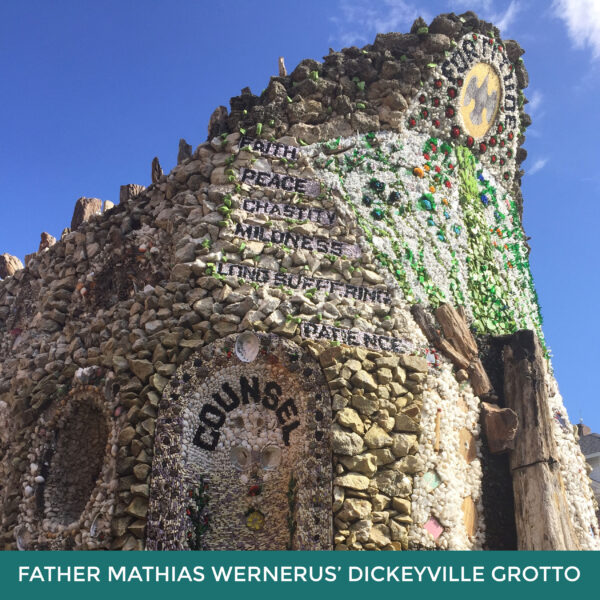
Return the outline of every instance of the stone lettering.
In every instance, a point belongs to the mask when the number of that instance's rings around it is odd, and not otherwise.
[[[225,421],[225,414],[221,410],[214,406],[206,403],[203,407],[200,413],[200,421],[207,426],[215,429],[219,429]]]
[[[294,192],[314,197],[320,195],[320,183],[317,181],[309,180],[289,175],[284,175],[267,171],[258,171],[245,167],[239,172],[239,178],[242,183],[252,184],[273,189],[277,189],[289,192]]]
[[[259,382],[258,377],[252,377],[252,386],[250,386],[246,377],[241,375],[240,380],[240,385],[242,397],[242,401],[245,405],[249,403],[249,397],[252,397],[253,401],[256,403],[260,402],[260,395]]]
[[[318,207],[297,205],[279,204],[268,201],[262,201],[250,198],[244,198],[241,203],[241,208],[248,213],[265,214],[271,217],[283,219],[287,218],[301,220],[308,220],[326,226],[330,226],[334,224],[336,220],[336,215],[335,211],[328,211]]]
[[[264,156],[281,157],[292,160],[297,160],[299,155],[299,148],[287,145],[281,143],[267,142],[263,140],[256,140],[243,135],[239,143],[239,148],[241,149],[248,146],[254,151],[259,153]]]
[[[282,438],[286,446],[289,446],[289,437],[291,432],[300,425],[300,421],[296,420],[292,422],[283,426],[282,429]]]
[[[306,338],[319,340],[324,339],[345,344],[345,345],[360,346],[379,351],[390,351],[401,354],[412,351],[414,347],[412,343],[406,340],[387,336],[383,336],[362,331],[343,329],[320,323],[301,322],[300,327],[300,335]]]
[[[280,396],[282,392],[280,385],[273,381],[266,382],[262,394],[260,382],[258,376],[253,376],[250,383],[247,377],[241,375],[239,381],[239,393],[235,392],[228,381],[222,384],[221,389],[230,400],[225,399],[220,393],[213,393],[212,400],[215,404],[208,402],[203,405],[199,414],[200,424],[193,438],[193,444],[207,451],[212,451],[216,449],[220,436],[219,430],[225,423],[227,414],[241,404],[261,404],[269,410],[274,411],[282,432],[282,439],[286,447],[290,445],[290,433],[299,426],[300,422],[292,417],[299,415],[293,398],[287,399],[283,404],[279,405]]]
[[[202,438],[207,431],[201,426],[199,426],[193,439],[193,444],[205,450],[210,451],[214,451],[218,443],[220,437],[220,433],[214,430],[210,430],[210,441],[206,441]]]
[[[283,425],[292,415],[290,414],[297,415],[297,409],[295,405],[294,401],[291,397],[283,403],[275,412],[279,423]]]
[[[489,44],[489,38],[480,35],[477,43],[469,38],[464,39],[460,45],[449,58],[445,60],[441,67],[442,74],[447,78],[449,82],[454,83],[471,67],[475,66],[479,62],[492,63],[504,83],[504,91],[516,90],[516,77],[506,53],[498,54],[497,44]],[[504,94],[503,109],[505,113],[516,113],[517,107],[515,97],[509,94]],[[505,117],[505,124],[512,127],[516,127],[516,118],[511,114]]]
[[[296,289],[307,290],[312,288],[329,293],[335,293],[343,297],[356,299],[360,301],[390,305],[391,301],[391,295],[387,289],[374,288],[362,286],[357,286],[322,278],[304,276],[296,273],[281,273],[271,270],[252,266],[227,263],[217,263],[216,268],[217,274],[241,278],[253,282],[272,285],[276,287],[281,285],[290,289]]]
[[[345,256],[351,258],[356,258],[361,256],[361,250],[359,246],[347,244],[333,240],[322,238],[313,238],[290,232],[286,232],[274,229],[268,229],[261,226],[248,225],[241,223],[236,223],[235,234],[246,239],[259,241],[267,243],[284,244],[289,247],[295,249],[305,249],[311,251],[317,251],[325,253],[329,253],[340,257]]]
[[[262,402],[265,408],[272,410],[276,410],[279,402],[279,396],[281,395],[282,391],[281,387],[275,382],[268,382],[265,386],[263,398]]]
[[[228,384],[224,384],[223,389],[226,392],[230,399],[230,401],[228,402],[222,398],[220,394],[213,394],[213,398],[217,404],[228,412],[236,408],[240,404],[239,398],[235,392],[230,388]],[[227,385],[227,388],[224,386]]]

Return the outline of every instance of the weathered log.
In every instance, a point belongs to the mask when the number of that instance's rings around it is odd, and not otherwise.
[[[411,313],[416,323],[418,324],[428,341],[436,345],[440,339],[440,337],[430,316],[421,304],[415,304],[410,307]]]
[[[441,326],[445,337],[451,344],[458,351],[470,361],[478,355],[478,347],[469,329],[467,322],[458,312],[454,307],[449,304],[442,304],[435,310],[435,316]]]
[[[515,438],[518,428],[518,418],[515,412],[509,408],[500,408],[499,406],[482,401],[481,405],[484,428],[489,449],[492,454],[499,454],[514,449],[515,442]]]
[[[515,438],[515,446],[510,455],[510,466],[512,471],[518,546],[519,550],[578,550],[579,546],[569,515],[569,509],[557,460],[557,450],[552,427],[552,418],[546,394],[544,360],[538,340],[533,331],[524,330],[516,332],[504,348],[504,393],[507,406],[516,413],[519,423],[519,429]]]
[[[469,374],[470,381],[474,394],[479,397],[483,396],[489,393],[493,390],[490,380],[479,358],[475,358],[469,366],[467,370]]]
[[[469,375],[465,369],[459,369],[455,374],[455,376],[456,380],[460,383],[469,379]]]
[[[470,364],[468,359],[458,352],[446,339],[440,338],[438,344],[436,345],[439,350],[445,354],[454,365],[458,369],[468,369]]]
[[[440,322],[445,338],[439,334],[426,311],[421,305],[416,304],[411,307],[411,312],[415,321],[419,326],[430,343],[447,356],[457,369],[467,370],[475,395],[482,396],[492,391],[492,385],[478,356],[477,344],[469,329],[463,309],[457,310],[448,304],[441,305],[435,312],[436,318]]]
[[[459,352],[446,340],[440,336],[436,330],[431,318],[421,304],[416,304],[411,307],[411,312],[415,321],[419,326],[430,343],[434,345],[439,350],[445,354],[458,369],[466,369],[469,365],[469,360]]]

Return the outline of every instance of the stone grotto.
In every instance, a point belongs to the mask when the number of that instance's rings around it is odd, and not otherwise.
[[[43,233],[40,249],[21,262],[7,254],[0,256],[0,436],[0,547],[7,550],[408,550],[599,549],[599,529],[586,467],[552,372],[528,261],[529,247],[522,226],[521,166],[529,117],[525,112],[528,78],[517,42],[501,39],[499,29],[469,13],[439,15],[429,24],[418,18],[409,33],[379,34],[371,45],[332,51],[320,61],[306,58],[288,74],[283,63],[258,97],[247,88],[211,116],[207,141],[194,149],[181,139],[177,164],[168,174],[153,160],[150,186],[122,185],[118,205],[80,197],[70,228],[57,240]]]

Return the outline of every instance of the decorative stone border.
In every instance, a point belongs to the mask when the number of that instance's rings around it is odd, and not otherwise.
[[[179,368],[164,392],[157,421],[146,547],[153,550],[192,549],[331,549],[331,464],[330,435],[331,409],[329,395],[318,363],[297,344],[273,335],[255,334],[261,349],[254,361],[242,362],[236,355],[235,346],[238,336],[228,336],[205,347]]]
[[[53,406],[50,413],[42,417],[32,433],[29,469],[22,481],[24,495],[20,507],[17,545],[23,549],[56,550],[109,549],[111,540],[111,520],[114,509],[115,495],[115,464],[117,429],[112,414],[114,407],[111,402],[107,402],[106,395],[99,387],[92,385],[78,385]],[[94,483],[90,485],[88,501],[82,501],[82,509],[78,516],[60,515],[61,492],[57,490],[53,493],[54,499],[49,506],[48,487],[52,490],[54,485],[68,486],[66,492],[74,493],[67,481],[56,482],[57,469],[64,469],[60,474],[61,478],[80,477],[75,466],[79,462],[88,460],[98,460],[98,473]],[[95,411],[103,422],[106,441],[99,456],[86,456],[85,429],[91,425],[87,419],[78,423],[83,435],[77,445],[70,440],[70,446],[62,448],[62,452],[73,451],[72,457],[62,457],[61,465],[55,464],[56,451],[61,449],[61,432],[67,427],[77,427],[77,423],[73,421],[79,409]]]

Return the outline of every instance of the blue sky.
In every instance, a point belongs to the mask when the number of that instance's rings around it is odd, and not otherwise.
[[[247,85],[258,94],[277,71],[277,57],[284,56],[289,71],[303,58],[321,59],[332,48],[371,43],[377,32],[407,31],[419,13],[428,21],[440,12],[472,10],[500,27],[504,37],[518,40],[523,47],[531,84],[526,92],[533,121],[525,146],[530,155],[524,165],[525,228],[532,246],[532,270],[541,301],[546,336],[554,355],[553,365],[572,421],[581,419],[600,432],[600,404],[596,380],[595,345],[600,339],[600,318],[596,309],[600,280],[596,257],[600,208],[598,96],[600,92],[600,2],[596,0],[434,0],[344,0],[285,2],[280,0],[232,1],[173,0],[14,1],[0,4],[0,250],[22,257],[37,249],[42,230],[57,236],[69,225],[75,200],[82,195],[118,201],[119,186],[128,183],[149,184],[151,159],[158,155],[165,172],[175,165],[180,136],[195,146],[205,140],[208,119],[213,110]]]

